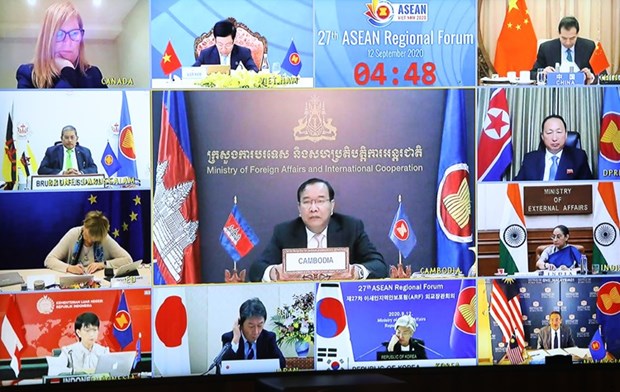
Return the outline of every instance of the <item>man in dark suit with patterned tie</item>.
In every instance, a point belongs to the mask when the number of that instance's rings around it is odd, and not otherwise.
[[[91,174],[97,173],[97,167],[92,158],[92,155],[89,149],[78,144],[78,137],[76,128],[71,125],[66,125],[61,131],[61,142],[51,147],[47,148],[45,155],[38,170],[38,174],[43,175],[68,175]]]
[[[575,72],[580,71],[585,74],[587,84],[591,84],[595,80],[595,76],[591,70],[590,59],[596,47],[595,43],[591,40],[578,37],[579,29],[579,23],[575,17],[569,16],[561,19],[558,28],[559,38],[543,42],[539,47],[536,61],[531,70],[531,76],[534,80],[538,69],[542,69],[545,74],[553,72],[558,72],[561,70],[555,68],[556,64],[565,64],[570,67],[572,64],[575,68]]]
[[[228,360],[279,359],[281,369],[285,368],[286,361],[276,342],[276,337],[275,333],[264,329],[264,324],[267,318],[267,313],[264,304],[257,298],[252,298],[244,302],[239,309],[239,319],[234,323],[232,331],[223,334],[221,338],[223,347],[229,344],[229,346],[222,356],[222,360]]]
[[[216,64],[229,65],[232,70],[236,69],[241,62],[246,69],[258,72],[258,68],[255,63],[252,57],[251,50],[245,47],[234,44],[234,40],[236,35],[236,28],[233,23],[228,20],[224,20],[216,23],[213,29],[213,34],[215,45],[206,48],[202,50],[193,66],[200,66],[203,64]]]
[[[547,350],[561,348],[575,347],[576,345],[573,339],[571,331],[569,327],[562,325],[562,318],[559,311],[552,311],[549,315],[549,325],[541,328],[538,334],[538,341],[537,348]]]
[[[553,114],[548,116],[543,120],[541,132],[541,139],[545,148],[530,152],[525,155],[519,172],[514,179],[516,181],[527,181],[582,180],[589,180],[593,178],[588,162],[587,154],[581,149],[566,146],[567,136],[566,124],[564,120],[561,116]]]

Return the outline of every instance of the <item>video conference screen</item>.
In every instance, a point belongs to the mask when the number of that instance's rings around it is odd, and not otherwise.
[[[619,5],[613,0],[590,0],[560,7],[561,0],[431,0],[415,3],[376,0],[222,1],[168,0],[0,1],[0,118],[3,128],[0,187],[0,378],[1,386],[192,376],[219,379],[229,375],[395,369],[447,366],[533,366],[553,362],[593,364],[615,362],[620,358],[620,88]]]

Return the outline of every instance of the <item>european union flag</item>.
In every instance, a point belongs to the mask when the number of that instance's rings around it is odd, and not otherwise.
[[[407,258],[417,243],[417,239],[412,228],[408,217],[402,207],[402,203],[399,203],[398,209],[394,217],[390,230],[389,237],[404,257]]]
[[[122,349],[129,345],[133,341],[132,322],[131,315],[130,315],[125,296],[125,292],[123,290],[113,321],[113,334]]]
[[[301,58],[299,54],[293,41],[292,40],[290,46],[282,62],[281,68],[285,70],[294,76],[298,76],[300,72],[302,65]]]
[[[589,345],[590,353],[594,361],[599,361],[605,358],[606,352],[605,345],[601,335],[600,328],[597,328],[596,332],[593,337]]]
[[[101,162],[109,178],[122,167],[117,157],[111,147],[111,146],[108,140],[105,150],[102,155]]]
[[[120,121],[120,130],[118,142],[118,159],[121,165],[117,175],[120,177],[127,177],[138,178],[136,164],[135,141],[131,123],[130,115],[125,90],[122,93],[122,103]]]
[[[221,245],[235,262],[236,262],[247,254],[259,241],[259,239],[241,213],[238,209],[237,203],[236,205],[235,203],[224,226],[220,235],[220,243]]]

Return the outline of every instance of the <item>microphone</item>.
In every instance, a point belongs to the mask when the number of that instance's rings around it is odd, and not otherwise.
[[[69,365],[71,369],[71,375],[75,374],[74,373],[74,363],[72,355],[72,351],[74,350],[69,350],[68,353],[69,361]]]
[[[226,351],[230,348],[231,348],[231,342],[226,342],[219,353],[214,359],[212,363],[208,369],[203,375],[204,375],[210,372],[215,366],[219,366]]]

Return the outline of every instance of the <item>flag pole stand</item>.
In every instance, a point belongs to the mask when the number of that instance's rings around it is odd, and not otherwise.
[[[390,266],[390,278],[399,279],[406,278],[410,278],[412,274],[412,270],[410,265],[404,266],[403,267],[402,260],[402,255],[400,251],[399,252],[399,258],[397,266]]]
[[[245,282],[246,272],[245,268],[239,272],[237,270],[236,262],[234,262],[232,272],[227,269],[225,271],[225,278],[224,276],[225,283],[240,283]]]

